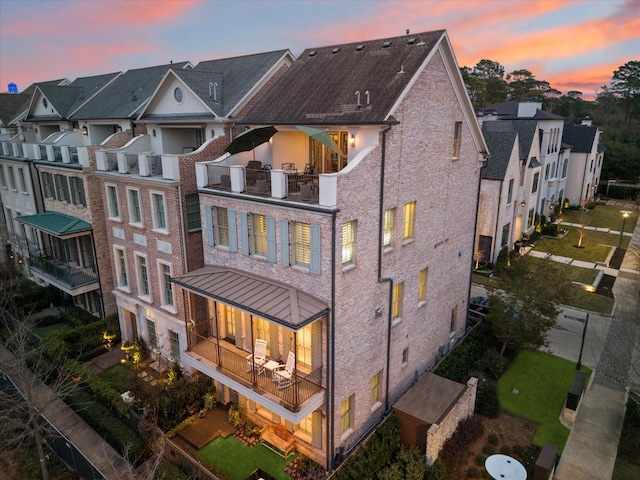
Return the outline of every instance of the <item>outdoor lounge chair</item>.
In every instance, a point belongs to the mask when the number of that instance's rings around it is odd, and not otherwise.
[[[246,372],[250,371],[252,368],[257,370],[262,373],[266,359],[267,344],[266,340],[258,339],[255,341],[254,353],[246,356]]]
[[[278,389],[282,389],[288,387],[294,383],[294,378],[293,380],[295,365],[295,355],[293,352],[289,352],[286,364],[281,365],[277,367],[273,370],[273,381],[278,383]]]

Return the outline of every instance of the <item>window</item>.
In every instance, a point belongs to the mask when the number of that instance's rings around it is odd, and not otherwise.
[[[416,202],[411,202],[404,205],[403,226],[403,241],[414,239],[415,210]]]
[[[217,223],[217,233],[216,244],[228,247],[230,245],[229,240],[229,228],[228,209],[220,207],[215,207]]]
[[[42,172],[42,180],[44,195],[47,198],[55,198],[55,191],[52,174],[48,172]]]
[[[562,174],[562,178],[564,178],[567,176],[568,166],[568,159],[565,159],[563,163]]]
[[[507,205],[510,204],[511,204],[513,197],[513,193],[514,179],[510,179],[509,182],[508,186],[507,201]]]
[[[452,309],[451,313],[450,322],[450,334],[454,334],[456,330],[456,326],[458,313],[458,307],[456,306]]]
[[[180,360],[180,349],[179,334],[176,332],[171,330],[167,333],[169,333],[170,352],[174,362],[179,364]]]
[[[371,400],[372,406],[379,402],[381,398],[382,378],[382,371],[377,372],[372,378],[371,383]]]
[[[142,217],[140,204],[139,191],[135,189],[127,189],[128,196],[129,210],[129,223],[131,224],[142,225]]]
[[[534,175],[534,176],[532,184],[532,188],[531,193],[533,194],[537,193],[540,174],[541,173],[537,172]]]
[[[510,223],[508,223],[504,225],[502,230],[501,247],[503,247],[509,243],[510,227]]]
[[[190,194],[186,196],[186,204],[187,226],[188,230],[191,231],[201,229],[201,220],[199,198],[198,194]]]
[[[108,206],[109,210],[109,218],[114,219],[120,219],[120,214],[118,200],[117,191],[116,186],[109,185],[107,187]]]
[[[236,322],[236,310],[232,307],[226,304],[224,308],[225,326],[225,331],[226,333],[225,338],[231,341],[231,342],[235,342]]]
[[[267,256],[267,236],[266,215],[254,214],[253,213],[252,218],[253,251],[255,255],[262,256]]]
[[[535,209],[531,208],[528,213],[527,226],[527,228],[531,228],[533,226],[535,215],[534,210]]]
[[[254,326],[255,332],[254,339],[261,339],[267,341],[268,345],[270,342],[270,329],[269,322],[262,318],[258,317],[254,317]]]
[[[298,222],[293,222],[293,243],[294,265],[310,268],[311,257],[310,242],[311,238],[310,231],[310,224]]]
[[[9,233],[13,233],[14,231],[12,212],[13,211],[9,208],[5,208],[5,213],[6,223]]]
[[[18,168],[18,181],[21,193],[22,192],[27,193],[26,183],[25,178],[24,170],[22,168]]]
[[[545,170],[545,180],[548,180],[549,177],[550,167],[552,165],[548,164],[547,164]]]
[[[174,90],[174,98],[177,103],[180,104],[182,103],[184,99],[184,95],[183,91],[180,87],[176,87]]]
[[[55,174],[54,176],[56,191],[57,200],[60,201],[69,202],[70,197],[69,196],[69,190],[68,181],[67,177],[63,175],[59,175]]]
[[[153,350],[157,350],[158,348],[156,329],[155,322],[147,318],[146,320],[148,339],[149,347]]]
[[[408,359],[409,349],[407,346],[402,352],[402,365],[404,366],[408,364]]]
[[[419,302],[426,302],[427,287],[428,269],[426,268],[420,271],[419,274],[418,297]]]
[[[402,316],[403,298],[403,290],[404,286],[403,281],[394,285],[393,290],[392,318],[397,319]]]
[[[116,247],[115,250],[116,263],[116,267],[118,282],[118,286],[121,288],[128,288],[128,280],[126,259],[124,250]]]
[[[7,187],[6,182],[4,171],[4,168],[1,164],[0,166],[0,186],[5,188]]]
[[[161,290],[162,300],[162,306],[168,306],[173,307],[174,305],[173,284],[170,282],[171,274],[171,267],[169,264],[161,263],[159,261],[160,279]]]
[[[394,241],[394,226],[395,212],[395,208],[384,210],[383,227],[383,248],[392,248]]]
[[[341,403],[341,433],[345,433],[353,427],[353,418],[354,398],[353,394]]]
[[[342,266],[355,265],[356,240],[356,229],[357,225],[355,220],[343,223],[342,228]]]
[[[454,135],[452,153],[452,158],[459,158],[460,150],[460,146],[462,127],[462,122],[455,122],[454,129]]]
[[[146,257],[142,256],[136,255],[137,270],[139,295],[148,297],[150,292],[149,286],[147,265],[146,261]]]
[[[152,193],[151,196],[152,201],[153,217],[153,228],[156,230],[167,230],[167,223],[165,203],[165,199],[163,194],[159,193]]]
[[[9,187],[14,190],[16,190],[15,178],[14,175],[13,168],[12,166],[8,166],[8,171]]]
[[[301,421],[298,425],[298,430],[308,436],[311,437],[311,436],[313,432],[313,414],[310,414]]]
[[[69,178],[71,193],[71,200],[74,205],[81,205],[86,207],[86,200],[84,188],[84,183],[82,178],[78,177],[71,177]]]

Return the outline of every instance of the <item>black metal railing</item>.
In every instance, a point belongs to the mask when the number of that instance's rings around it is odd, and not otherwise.
[[[270,195],[271,191],[271,170],[255,169],[247,169],[245,171],[245,189],[247,193],[263,195]]]
[[[220,189],[227,190],[231,190],[230,166],[213,165],[209,164],[207,167],[207,187],[214,187]]]
[[[107,163],[107,167],[108,171],[119,171],[118,167],[117,154],[113,152],[107,152],[106,155]]]
[[[53,146],[54,159],[52,160],[55,162],[62,163],[63,161],[62,149],[61,146]]]
[[[317,203],[319,199],[319,176],[314,174],[287,173],[288,198],[305,201],[312,203]]]
[[[153,176],[162,176],[162,160],[161,155],[147,155],[148,162],[150,175]]]
[[[38,146],[40,154],[40,159],[43,160],[48,160],[47,150],[46,145],[40,144]]]
[[[126,162],[127,160],[127,165],[128,173],[133,174],[138,174],[139,172],[138,154],[125,154]]]
[[[71,164],[79,164],[79,159],[77,147],[70,146],[69,148],[68,146],[70,161]]]
[[[49,277],[59,281],[72,288],[98,281],[98,276],[95,267],[74,267],[62,261],[56,259],[50,255],[46,255],[39,252],[29,252],[29,259],[30,267],[43,273]]]

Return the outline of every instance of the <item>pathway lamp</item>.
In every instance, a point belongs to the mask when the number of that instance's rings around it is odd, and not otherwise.
[[[620,233],[619,243],[618,248],[621,248],[621,245],[625,227],[626,220],[630,215],[632,212],[624,210],[620,211],[621,214],[622,212],[623,220],[622,227]]]

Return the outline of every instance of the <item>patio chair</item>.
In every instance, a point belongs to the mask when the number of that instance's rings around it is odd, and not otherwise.
[[[252,368],[257,370],[262,373],[266,359],[267,344],[266,340],[258,339],[255,341],[254,353],[246,356],[246,372],[250,371]]]
[[[294,378],[293,380],[295,365],[295,355],[293,352],[289,352],[286,364],[281,365],[277,367],[273,370],[273,381],[278,383],[278,389],[282,389],[288,387],[294,383]]]

